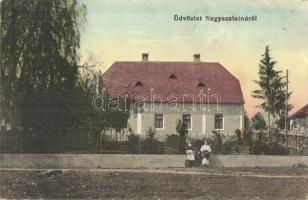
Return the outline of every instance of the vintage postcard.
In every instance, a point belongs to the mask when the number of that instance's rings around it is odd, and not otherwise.
[[[0,0],[0,199],[211,199],[308,199],[308,0],[302,0],[85,0]]]

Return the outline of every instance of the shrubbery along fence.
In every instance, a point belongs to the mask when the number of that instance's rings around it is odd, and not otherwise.
[[[108,137],[104,137],[102,136],[96,137],[86,134],[59,136],[33,136],[30,134],[17,134],[12,132],[8,132],[5,134],[0,134],[0,153],[121,153],[144,154],[181,154],[185,153],[185,144],[186,146],[185,138],[182,138],[175,134],[168,135],[167,137],[161,138],[157,136],[148,136],[132,134],[128,135],[126,140],[117,141]]]
[[[125,140],[118,141],[109,137],[95,136],[88,134],[48,136],[40,136],[22,133],[10,132],[0,133],[0,153],[120,153],[143,154],[185,154],[186,144],[186,136],[181,136],[178,134],[171,134],[163,137],[155,134],[155,132],[145,135],[129,134]],[[247,134],[243,137],[239,134],[235,134],[232,138],[226,139],[218,133],[214,132],[210,142],[214,154],[253,154],[284,155],[288,154],[288,150],[284,148],[280,145],[275,143],[271,144],[265,142],[263,137],[252,138],[252,134]],[[205,138],[200,138],[188,137],[196,150],[203,144]]]

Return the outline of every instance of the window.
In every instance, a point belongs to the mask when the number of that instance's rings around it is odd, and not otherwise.
[[[184,114],[183,117],[183,123],[186,127],[187,129],[191,129],[191,115],[189,114]]]
[[[172,74],[169,76],[169,79],[177,79],[176,75]]]
[[[221,114],[215,114],[215,126],[214,124],[215,128],[216,129],[223,129],[223,115]]]
[[[163,127],[163,114],[155,114],[155,128],[158,129],[162,129]]]
[[[201,82],[200,81],[197,87],[205,87],[205,84]]]
[[[135,85],[136,86],[143,86],[142,82],[138,81],[137,81]]]

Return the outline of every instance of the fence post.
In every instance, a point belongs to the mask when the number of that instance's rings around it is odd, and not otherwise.
[[[177,153],[178,155],[180,151],[179,147],[180,149],[179,145],[180,147],[179,142],[180,137],[177,137]]]
[[[139,136],[138,139],[138,152],[140,155],[140,140],[141,136]]]

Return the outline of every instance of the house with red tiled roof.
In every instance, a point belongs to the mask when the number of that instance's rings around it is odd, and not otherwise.
[[[149,128],[155,129],[157,135],[163,137],[167,135],[176,133],[176,126],[179,120],[184,123],[189,133],[193,137],[209,137],[213,136],[213,130],[227,136],[235,135],[235,129],[243,130],[244,100],[239,80],[221,64],[216,62],[201,62],[200,58],[200,54],[195,54],[192,62],[149,61],[148,54],[143,53],[141,61],[125,61],[115,62],[102,76],[102,86],[109,95],[123,98],[127,95],[133,98],[138,108],[131,115],[128,122],[130,129],[136,134],[145,134]]]
[[[294,113],[289,117],[290,121],[290,125],[291,129],[292,130],[296,132],[304,134],[308,134],[308,104],[307,104],[301,108]]]

